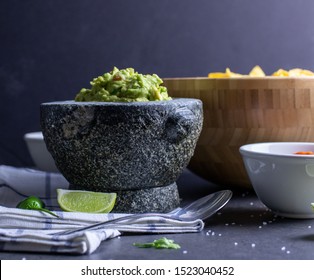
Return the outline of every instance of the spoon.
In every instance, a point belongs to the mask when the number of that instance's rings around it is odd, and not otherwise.
[[[114,219],[106,221],[83,227],[76,229],[54,233],[54,235],[66,235],[82,231],[89,230],[95,230],[104,227],[108,225],[112,226],[126,221],[129,222],[135,221],[142,218],[149,217],[159,217],[177,220],[182,221],[193,221],[199,219],[204,220],[208,218],[225,206],[232,196],[232,191],[228,190],[223,190],[208,195],[197,200],[186,206],[182,208],[178,208],[166,214],[164,213],[148,213],[132,214]]]

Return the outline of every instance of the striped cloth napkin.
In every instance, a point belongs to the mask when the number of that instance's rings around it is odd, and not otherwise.
[[[78,213],[74,212],[64,212],[59,210],[56,200],[56,188],[68,188],[68,183],[62,175],[57,173],[49,173],[32,169],[18,168],[7,166],[0,166],[0,250],[5,251],[19,251],[42,252],[76,254],[91,254],[97,249],[102,241],[119,236],[124,232],[151,233],[173,233],[198,232],[202,230],[204,226],[203,221],[199,220],[188,222],[179,221],[172,219],[153,216],[136,220],[131,223],[127,222],[97,230],[89,230],[66,235],[62,235],[62,231],[78,228],[96,223],[113,219],[127,215],[115,213],[103,214]],[[55,217],[39,211],[19,209],[15,208],[19,201],[30,195],[34,195],[43,199],[49,209],[53,209],[60,218]],[[59,233],[57,236],[53,233]]]
[[[0,165],[0,205],[10,207],[14,207],[22,200],[29,196],[33,195],[41,198],[49,209],[59,209],[59,207],[56,199],[57,195],[56,189],[59,188],[67,189],[69,185],[68,181],[59,173],[51,173],[29,168],[20,168],[4,165]]]

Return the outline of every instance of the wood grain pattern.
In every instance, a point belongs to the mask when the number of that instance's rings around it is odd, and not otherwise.
[[[250,143],[265,142],[284,142],[288,141],[303,142],[314,142],[314,78],[280,78],[276,77],[256,78],[237,78],[213,79],[201,78],[167,78],[163,79],[170,96],[174,97],[197,98],[203,100],[204,116],[203,129],[194,154],[190,162],[189,167],[193,172],[210,181],[226,187],[252,187],[246,173],[239,151],[240,146]]]

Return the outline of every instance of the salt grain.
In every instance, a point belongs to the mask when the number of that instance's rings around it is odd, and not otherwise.
[[[284,251],[286,250],[286,247],[282,247],[281,250]]]
[[[187,254],[187,250],[185,250],[184,249],[183,254]]]
[[[253,249],[255,246],[255,244],[253,243],[251,245]]]
[[[234,242],[234,245],[237,246],[239,244],[236,242]]]
[[[310,225],[308,226],[309,230],[312,226]]]

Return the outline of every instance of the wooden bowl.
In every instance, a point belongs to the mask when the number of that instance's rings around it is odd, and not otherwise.
[[[253,78],[248,77],[215,79],[199,77],[195,78],[164,78],[164,84],[168,89],[169,95],[173,97],[195,98],[203,100],[204,118],[203,128],[193,156],[188,167],[196,174],[214,183],[228,187],[251,187],[239,150],[241,145],[260,142],[314,142],[314,78],[283,78],[275,77]]]

